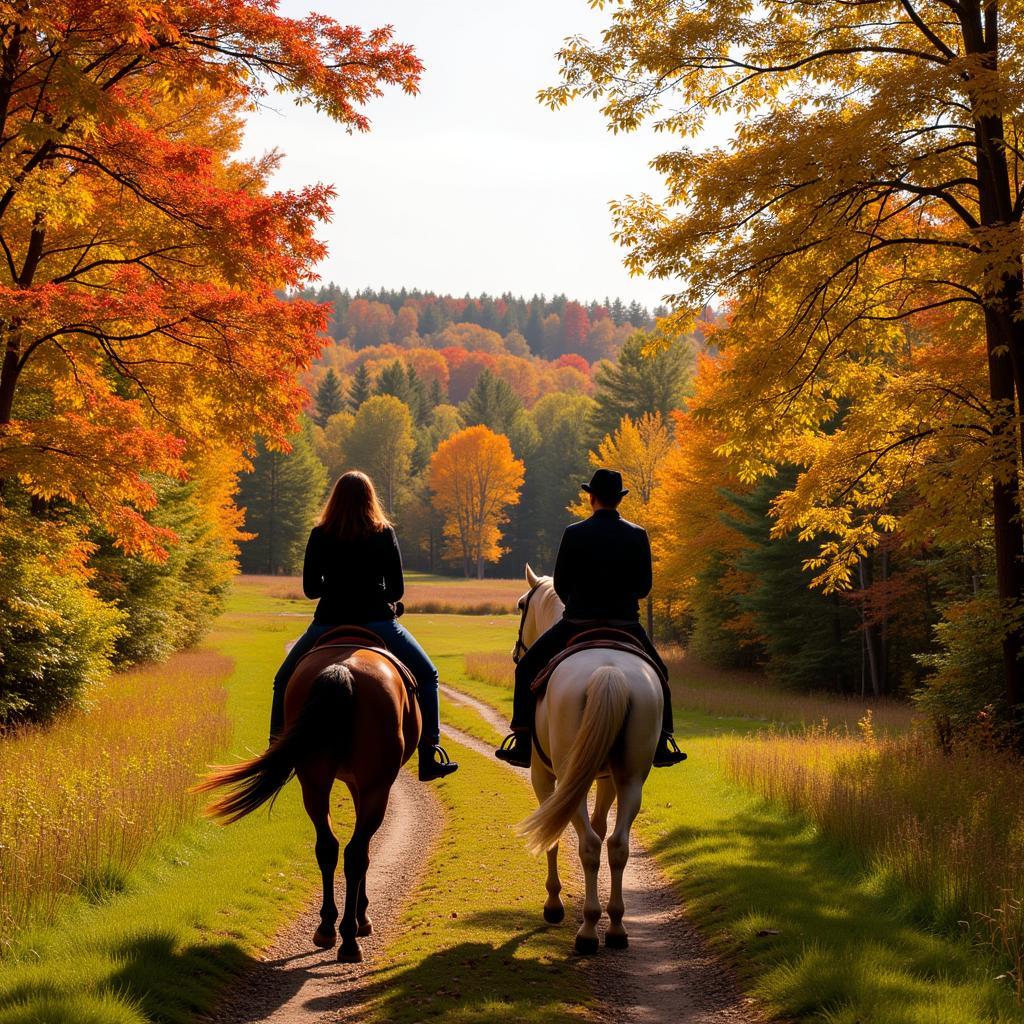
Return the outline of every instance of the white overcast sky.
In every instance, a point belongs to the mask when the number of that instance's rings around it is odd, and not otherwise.
[[[405,287],[455,293],[564,293],[580,300],[615,296],[656,306],[666,284],[630,277],[622,265],[623,251],[610,240],[609,200],[646,191],[659,194],[659,181],[646,162],[671,140],[651,134],[610,135],[594,102],[581,102],[554,113],[536,102],[537,89],[556,80],[555,52],[565,36],[580,32],[594,37],[608,16],[593,12],[584,0],[433,0],[319,0],[281,0],[282,13],[298,16],[313,8],[344,22],[368,27],[391,22],[399,39],[413,43],[426,67],[418,97],[391,91],[368,107],[373,131],[350,136],[326,118],[272,96],[270,109],[250,118],[245,146],[254,153],[277,147],[286,155],[276,184],[284,188],[322,180],[338,190],[333,223],[321,229],[331,252],[321,268],[322,279],[355,289],[366,286]]]

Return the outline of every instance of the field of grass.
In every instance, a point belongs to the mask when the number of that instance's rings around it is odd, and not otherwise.
[[[407,613],[446,614],[502,615],[515,611],[516,603],[527,587],[523,579],[488,579],[482,580],[447,577],[407,571],[404,603]],[[313,606],[303,595],[301,577],[243,576],[236,581],[236,590],[284,601],[300,602],[311,610]]]
[[[732,962],[746,987],[769,1011],[785,1019],[842,1024],[1003,1024],[1024,1019],[1007,966],[964,935],[938,927],[944,923],[923,900],[913,898],[912,879],[867,860],[843,836],[826,834],[802,806],[764,799],[772,794],[736,770],[737,759],[784,736],[764,725],[774,717],[789,725],[826,718],[843,726],[830,740],[846,749],[866,750],[856,728],[868,705],[815,699],[771,693],[752,680],[723,680],[721,696],[713,691],[714,674],[698,670],[690,677],[685,662],[675,664],[676,733],[691,759],[678,769],[652,772],[637,830],[673,882],[694,920],[717,949]],[[507,714],[511,704],[511,667],[506,654],[480,646],[465,657],[462,672],[445,680]],[[927,780],[940,766],[936,755],[909,774],[888,773],[886,783],[895,794],[878,804],[878,818],[892,810],[901,790],[913,791],[947,826],[955,823],[966,802],[946,804],[939,781],[929,797]],[[910,723],[893,707],[886,723],[896,733]],[[469,711],[449,705],[446,713],[460,728]],[[970,773],[975,793],[989,793],[983,773]],[[945,783],[954,781],[956,764],[942,767]],[[970,844],[973,818],[960,835]],[[981,840],[977,855],[996,853]],[[861,822],[871,813],[871,803],[864,801]],[[1021,910],[1008,898],[1006,913]],[[476,734],[494,738],[486,726]],[[1001,784],[990,790],[998,802]],[[1008,845],[1019,841],[1019,832],[1006,840]],[[690,709],[699,700],[707,710]]]
[[[734,752],[773,742],[780,734],[763,728],[766,694],[749,703],[718,705],[713,714],[686,708],[686,691],[708,689],[708,679],[688,678],[685,663],[677,680],[677,733],[691,760],[677,770],[652,772],[637,830],[675,884],[691,916],[765,1007],[786,1019],[841,1024],[1006,1024],[1024,1019],[1009,976],[1001,977],[989,950],[936,928],[926,905],[903,898],[909,887],[814,820],[810,808],[744,774]],[[197,823],[164,840],[100,903],[69,899],[54,927],[24,929],[0,966],[0,1024],[187,1022],[209,1007],[278,926],[316,887],[310,832],[294,785],[287,788],[270,819],[260,813],[228,830]],[[437,788],[451,815],[422,890],[408,910],[403,935],[387,950],[371,985],[373,1019],[399,1022],[501,1019],[567,1021],[586,1016],[589,994],[568,953],[568,932],[544,929],[537,914],[543,895],[543,861],[527,857],[510,831],[531,805],[529,790],[489,760],[450,745],[466,768]],[[311,606],[267,593],[250,580],[241,582],[209,646],[235,662],[227,687],[233,755],[263,746],[272,671]],[[497,670],[489,675],[465,652],[482,651],[493,668],[509,657],[517,622],[516,616],[419,614],[404,620],[434,656],[445,682],[509,714],[512,690]],[[497,734],[473,710],[445,701],[443,719],[490,742]],[[928,779],[938,766],[922,763],[914,784],[929,807]],[[339,832],[347,828],[348,802],[338,797]],[[893,770],[887,785],[901,787],[908,773]],[[838,743],[865,745],[846,731]]]
[[[226,744],[229,729],[224,683],[232,668],[230,659],[212,652],[179,654],[165,665],[139,669],[117,676],[91,695],[88,710],[71,712],[46,728],[28,728],[0,739],[0,949],[9,949],[17,933],[29,925],[51,922],[70,893],[97,904],[124,887],[128,875],[156,840],[171,835],[195,816],[197,801],[186,792],[196,773]]]
[[[661,652],[670,669],[674,708],[700,711],[710,716],[732,718],[738,717],[765,724],[819,726],[824,723],[836,729],[857,733],[860,722],[870,708],[875,731],[880,734],[904,732],[910,728],[914,720],[914,710],[909,704],[878,698],[846,698],[824,694],[798,694],[781,689],[756,673],[721,670],[686,657],[681,651],[670,648]],[[472,679],[499,687],[513,688],[513,664],[505,651],[472,651],[465,654],[465,671]]]
[[[269,817],[261,812],[228,829],[201,821],[158,843],[101,903],[82,898],[66,901],[54,926],[22,930],[0,963],[0,1024],[185,1024],[212,1007],[224,987],[244,970],[252,957],[320,886],[312,850],[312,831],[300,802],[297,786],[288,786]],[[234,599],[206,646],[235,665],[227,681],[227,710],[234,730],[218,760],[243,755],[265,744],[272,672],[296,631],[296,621],[259,614],[258,602]],[[339,794],[335,805],[338,830],[351,828],[348,801]]]

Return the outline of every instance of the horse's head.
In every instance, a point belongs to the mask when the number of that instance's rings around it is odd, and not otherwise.
[[[513,660],[517,662],[525,650],[560,617],[562,609],[561,603],[554,591],[553,581],[550,576],[538,576],[527,563],[525,570],[529,590],[520,597],[517,604],[521,617],[518,636],[512,655]]]

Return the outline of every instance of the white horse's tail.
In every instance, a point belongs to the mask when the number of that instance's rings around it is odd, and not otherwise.
[[[534,853],[546,851],[556,844],[580,803],[585,797],[623,727],[630,705],[630,689],[625,675],[620,668],[604,665],[592,673],[586,687],[584,712],[580,728],[554,792],[516,828],[526,839],[528,848]]]

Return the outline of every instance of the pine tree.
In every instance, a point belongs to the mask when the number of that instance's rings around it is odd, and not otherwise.
[[[324,427],[330,417],[344,408],[344,401],[340,381],[332,367],[323,378],[317,390],[315,401],[316,409],[315,420],[319,426]]]
[[[647,413],[657,413],[667,421],[672,410],[682,408],[690,376],[691,354],[685,343],[677,341],[651,355],[644,356],[644,347],[653,338],[638,331],[626,341],[615,364],[600,366],[595,376],[596,391],[594,395],[597,405],[594,417],[594,427],[600,435],[613,433],[626,414],[635,420]]]
[[[326,485],[326,472],[314,452],[309,421],[304,421],[302,428],[290,440],[293,449],[287,453],[269,450],[259,440],[252,472],[241,476],[238,501],[245,509],[245,530],[257,536],[242,546],[240,561],[243,573],[284,574],[296,572],[301,568],[302,556],[310,527],[318,511]]]
[[[769,513],[778,494],[795,486],[797,471],[791,467],[783,467],[775,478],[765,478],[749,494],[729,496],[740,514],[729,523],[752,543],[736,559],[737,568],[751,580],[751,589],[735,598],[739,609],[750,616],[767,656],[768,669],[780,679],[797,688],[830,687],[843,693],[859,687],[860,643],[857,614],[852,604],[836,594],[829,595],[808,586],[809,576],[803,563],[817,552],[816,544],[789,534],[780,538],[770,535],[775,521]]]
[[[529,315],[523,333],[530,347],[531,352],[536,356],[543,351],[544,340],[542,302],[534,301],[531,305]]]
[[[610,308],[611,317],[616,326],[620,326],[626,322],[626,310],[621,300],[616,297]]]
[[[373,393],[372,379],[365,364],[361,364],[357,367],[350,384],[348,398],[348,407],[353,412],[357,412],[360,407]]]
[[[439,302],[431,301],[420,311],[419,326],[419,333],[424,337],[435,334],[443,330],[447,319],[444,315]]]
[[[522,410],[521,402],[507,382],[497,377],[489,369],[484,369],[464,402],[460,405],[460,413],[467,427],[482,424],[494,432],[508,436],[515,426],[517,418]]]

